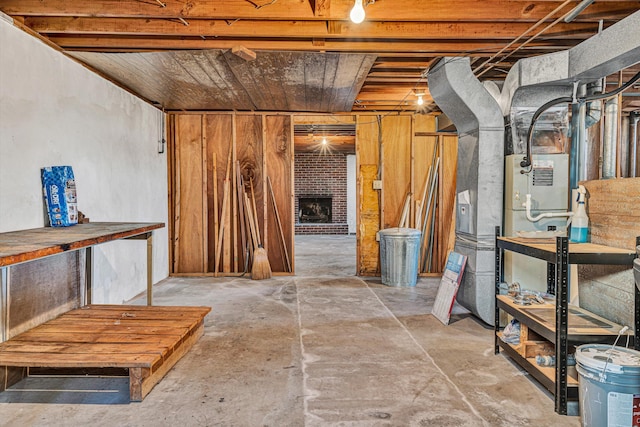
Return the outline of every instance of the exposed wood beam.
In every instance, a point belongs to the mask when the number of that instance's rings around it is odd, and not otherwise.
[[[408,69],[424,69],[428,67],[432,61],[431,57],[427,60],[419,61],[414,58],[410,61],[395,61],[391,59],[387,59],[381,60],[379,57],[376,62],[372,68],[374,70],[383,70],[399,68]]]
[[[330,13],[331,4],[331,0],[309,0],[311,4],[313,11],[315,17],[324,18],[329,17]]]
[[[386,87],[390,85],[395,85],[404,87],[407,86],[411,86],[415,85],[418,80],[416,77],[411,79],[407,78],[403,78],[393,79],[392,78],[382,79],[367,76],[367,80],[361,90],[365,90]],[[424,79],[425,83],[428,80]]]
[[[295,114],[294,117],[294,125],[303,124],[333,124],[331,125],[340,124],[356,124],[356,117],[352,115],[336,115],[332,114],[328,115],[317,115],[299,114]]]
[[[446,55],[459,55],[469,53],[494,52],[505,44],[498,41],[466,41],[444,40],[396,41],[392,43],[388,41],[340,41],[328,40],[320,46],[311,41],[287,40],[280,41],[270,40],[228,40],[217,38],[208,39],[196,38],[181,39],[152,37],[116,37],[74,36],[50,36],[51,41],[66,49],[86,50],[103,49],[171,50],[186,49],[228,49],[240,43],[248,49],[257,50],[295,50],[349,52],[365,52],[396,53],[401,52]],[[557,40],[552,43],[537,41],[530,43],[527,48],[552,51],[565,49],[575,44],[564,40]]]
[[[531,25],[527,23],[475,23],[441,22],[422,23],[414,22],[367,22],[359,25],[351,23],[338,23],[327,26],[325,22],[315,21],[239,21],[230,24],[223,20],[190,20],[188,26],[179,21],[162,19],[110,18],[27,17],[24,24],[40,33],[99,35],[104,34],[118,35],[157,36],[254,37],[279,38],[299,37],[310,38],[343,38],[356,39],[360,38],[395,39],[495,39],[512,40],[526,31]],[[599,24],[593,23],[557,24],[551,31],[544,34],[545,38],[587,38],[597,33]]]
[[[150,1],[95,0],[89,1],[46,0],[0,0],[0,10],[10,15],[33,16],[117,17],[163,18],[208,19],[281,19],[284,15],[293,20],[347,20],[353,0],[333,0],[326,16],[315,16],[307,1],[280,1],[258,8],[254,3],[244,0],[202,0],[191,2],[176,0],[163,0],[165,7]],[[521,21],[534,22],[542,18],[557,6],[557,1],[458,0],[454,2],[450,0],[430,0],[427,7],[423,0],[377,1],[367,7],[367,21],[385,21],[391,19],[398,21]],[[576,20],[596,22],[601,19],[619,19],[638,10],[638,5],[636,1],[616,2],[599,1],[590,6],[588,10],[580,15]]]
[[[310,144],[317,143],[321,142],[323,138],[326,138],[328,142],[338,145],[339,144],[352,144],[356,141],[354,136],[344,136],[328,135],[324,135],[321,133],[317,133],[315,134],[311,134],[304,136],[295,136],[294,140],[296,144]]]

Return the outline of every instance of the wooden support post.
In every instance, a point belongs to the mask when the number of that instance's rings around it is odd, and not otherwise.
[[[202,190],[201,188],[202,196],[202,265],[201,272],[207,272],[208,268],[208,202],[207,191],[208,187],[207,180],[208,182],[207,167],[207,145],[206,128],[204,115],[201,120],[201,142],[202,172],[201,176],[202,182]]]
[[[216,243],[213,249],[214,251],[214,260],[218,260],[219,247],[217,243],[218,241],[219,227],[219,223],[218,219],[219,215],[218,208],[218,191],[217,180],[218,182],[217,173],[217,153],[214,152],[212,161],[213,163],[213,195],[214,217],[214,241]],[[214,275],[217,276],[218,270],[218,263],[216,262],[213,269],[214,271]]]
[[[152,294],[153,280],[153,236],[152,232],[148,232],[146,240],[147,266],[147,305],[151,307],[153,300]]]
[[[92,304],[92,294],[93,272],[93,266],[92,247],[88,246],[85,250],[85,288],[84,305]]]

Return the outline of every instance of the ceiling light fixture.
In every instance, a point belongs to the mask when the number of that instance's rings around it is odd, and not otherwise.
[[[358,24],[359,24],[364,21],[365,17],[365,12],[363,4],[363,0],[355,0],[354,6],[353,7],[350,13],[350,18],[353,23]]]
[[[325,146],[329,143],[328,142],[326,138],[323,138],[322,141],[322,145],[326,145]]]
[[[422,92],[417,92],[416,90],[415,95],[416,97],[417,95],[417,102],[416,102],[418,106],[422,106],[424,104],[424,100],[423,98],[425,94]]]

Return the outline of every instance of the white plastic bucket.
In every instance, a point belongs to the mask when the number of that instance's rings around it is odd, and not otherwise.
[[[583,427],[634,427],[640,425],[640,352],[635,350],[603,344],[587,344],[577,347],[575,356],[576,360],[576,367],[579,374],[579,395],[581,419]]]

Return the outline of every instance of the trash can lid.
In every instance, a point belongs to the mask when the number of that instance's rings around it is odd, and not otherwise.
[[[604,373],[606,367],[606,373],[623,374],[640,374],[640,352],[635,350],[622,347],[615,347],[605,344],[585,344],[576,348],[575,358],[577,363],[584,367],[592,369],[598,372]]]
[[[410,228],[400,228],[396,227],[394,228],[390,228],[384,229],[379,231],[380,235],[383,235],[387,237],[400,237],[421,236],[421,231],[416,229]]]

